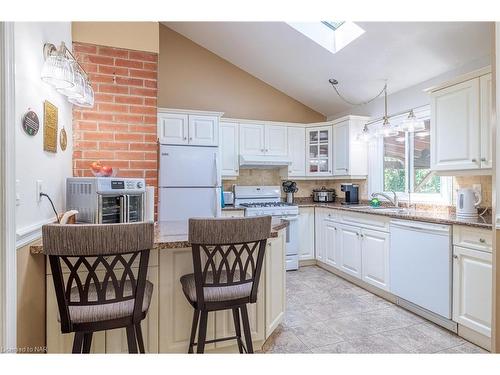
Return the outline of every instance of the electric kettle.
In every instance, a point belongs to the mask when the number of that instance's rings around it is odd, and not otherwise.
[[[470,188],[462,188],[457,190],[456,213],[457,217],[464,218],[478,218],[478,207],[481,202],[481,195],[477,191]]]

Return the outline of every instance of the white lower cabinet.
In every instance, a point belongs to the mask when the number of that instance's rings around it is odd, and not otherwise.
[[[460,324],[488,337],[491,337],[492,281],[492,254],[488,252],[480,251],[458,246],[454,246],[453,265],[453,320]]]
[[[260,282],[260,289],[265,288],[265,338],[267,339],[283,320],[286,306],[286,273],[285,268],[286,254],[285,250],[286,244],[285,231],[281,231],[277,238],[268,240],[266,253],[264,274],[265,276],[265,282]],[[262,332],[256,332],[257,336],[252,337],[254,341],[262,339]]]
[[[339,269],[357,278],[361,278],[361,271],[362,263],[361,250],[360,229],[356,227],[344,225],[339,225],[338,228],[339,259]]]
[[[337,224],[334,222],[325,219],[324,228],[324,232],[325,248],[326,252],[325,257],[325,263],[333,267],[339,268],[339,260],[340,256],[339,251],[339,245]]]
[[[332,209],[322,208],[316,208],[315,224],[316,228],[316,259],[326,264],[384,290],[389,290],[389,258],[390,238],[389,233],[383,230],[376,230],[367,228],[379,228],[384,229],[385,218],[380,220],[372,215],[366,215],[366,219],[360,214],[356,216]]]
[[[362,272],[362,280],[368,283],[385,290],[389,290],[389,233],[363,229],[361,234]]]
[[[300,207],[299,210],[299,259],[302,260],[308,260],[315,259],[315,234],[314,207]]]

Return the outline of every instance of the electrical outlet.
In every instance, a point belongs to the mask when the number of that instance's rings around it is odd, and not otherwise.
[[[479,194],[482,198],[482,185],[480,184],[473,184],[472,187],[473,190],[479,193]]]
[[[42,198],[39,194],[43,192],[43,181],[41,180],[36,180],[36,198],[37,202],[41,202]]]

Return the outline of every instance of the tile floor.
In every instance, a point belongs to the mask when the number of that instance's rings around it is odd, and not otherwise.
[[[274,332],[264,345],[263,349],[264,353],[487,353],[484,350],[418,316],[399,307],[351,283],[316,266],[302,267],[299,271],[287,272],[287,310],[283,324]]]

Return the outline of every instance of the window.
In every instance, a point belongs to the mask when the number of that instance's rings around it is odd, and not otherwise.
[[[386,192],[395,191],[401,200],[410,200],[414,202],[433,202],[450,203],[451,193],[451,178],[438,176],[430,169],[430,121],[428,108],[419,112],[416,116],[424,120],[425,129],[412,133],[399,132],[397,135],[378,139],[378,160],[371,164],[374,171],[370,171],[370,175],[375,181],[371,188],[371,192],[382,191]],[[389,119],[394,126],[408,115],[405,115]],[[381,178],[376,177],[378,172]]]

